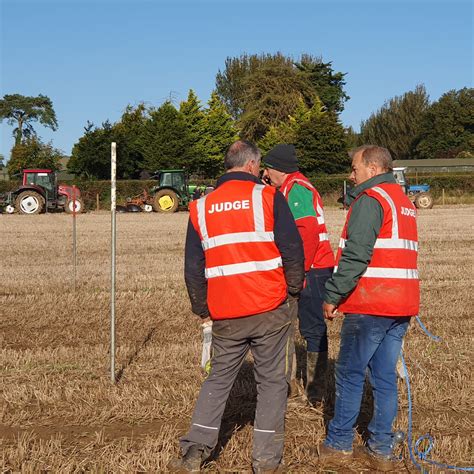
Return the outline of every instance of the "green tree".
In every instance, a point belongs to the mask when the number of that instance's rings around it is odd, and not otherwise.
[[[190,88],[188,95],[187,100],[180,103],[179,113],[183,115],[187,132],[188,145],[187,160],[187,168],[195,171],[199,171],[201,161],[206,162],[207,152],[204,145],[205,123],[205,115],[200,101],[194,91]]]
[[[329,174],[346,172],[349,168],[350,160],[347,154],[347,142],[344,129],[335,112],[319,110],[313,107],[311,117],[300,126],[298,130],[295,143],[298,155],[300,169],[304,172],[308,173]]]
[[[414,157],[414,150],[420,133],[423,120],[429,106],[429,97],[423,85],[418,85],[414,91],[410,91],[400,96],[395,97],[386,102],[379,110],[371,115],[368,120],[362,122],[361,127],[360,138],[363,143],[374,144],[387,148],[391,153],[394,159],[404,160],[409,159]]]
[[[53,147],[51,143],[46,144],[42,143],[40,139],[34,136],[26,139],[21,143],[13,146],[11,153],[11,157],[8,163],[7,168],[9,175],[12,176],[19,173],[24,169],[31,168],[42,168],[56,170],[60,169],[60,159],[64,156],[61,151]]]
[[[89,121],[84,129],[85,133],[73,147],[71,157],[68,161],[68,170],[73,173],[91,179],[110,179],[111,171],[111,142],[117,142],[117,178],[121,179],[134,177],[135,168],[133,163],[130,159],[130,152],[127,138],[122,129],[121,129],[107,121],[100,127],[96,127]]]
[[[33,127],[32,122],[39,122],[44,126],[56,130],[58,126],[55,113],[51,99],[46,96],[40,95],[36,97],[23,96],[19,94],[5,95],[0,101],[0,121],[6,119],[8,124],[12,126],[16,126],[13,131],[13,135],[15,138],[15,145],[19,145],[22,141],[24,137],[29,138],[35,136],[35,132]]]
[[[272,126],[276,126],[294,112],[297,105],[301,99],[311,95],[311,91],[308,85],[291,64],[268,64],[259,68],[245,80],[247,102],[244,111],[239,120],[240,135],[244,138],[254,141],[261,139]]]
[[[216,81],[216,89],[219,96],[237,122],[241,137],[256,141],[262,139],[269,130],[287,120],[288,116],[293,114],[297,103],[302,98],[310,109],[319,99],[328,110],[338,112],[342,110],[344,102],[348,97],[344,91],[344,74],[332,71],[331,63],[325,63],[319,58],[304,54],[297,61],[281,53],[271,54],[250,55],[244,54],[235,58],[226,58],[225,70],[217,72]]]
[[[320,101],[316,101],[312,108],[308,107],[302,98],[300,98],[292,115],[289,115],[287,120],[281,122],[277,125],[271,126],[263,138],[257,144],[264,155],[277,144],[286,143],[295,143],[297,138],[297,134],[302,124],[310,120],[312,115],[323,110],[322,105]]]
[[[140,138],[149,119],[148,111],[145,104],[141,103],[134,107],[128,104],[119,122],[113,126],[121,147],[118,152],[123,163],[121,163],[124,178],[135,179],[139,177],[141,172],[144,168],[144,156],[140,142]]]
[[[464,88],[459,90],[453,90],[446,93],[436,102],[434,102],[424,116],[416,147],[416,153],[418,158],[453,158],[457,156],[470,156],[474,154],[474,88]]]
[[[214,90],[208,103],[208,107],[204,112],[204,123],[202,139],[202,147],[205,153],[197,171],[201,174],[210,177],[215,177],[219,173],[223,171],[223,164],[224,156],[229,146],[238,139],[238,136],[234,121],[228,112],[226,107],[219,98]]]
[[[140,137],[140,145],[144,158],[144,167],[150,171],[167,168],[187,168],[189,172],[193,172],[196,166],[192,140],[193,138],[189,132],[185,116],[177,110],[171,102],[166,101],[159,108],[151,109],[149,113],[151,119],[146,122],[142,133]]]
[[[338,113],[343,111],[345,102],[351,98],[344,92],[344,87],[346,83],[344,79],[346,74],[339,72],[334,72],[332,68],[332,62],[324,63],[321,57],[317,57],[307,54],[302,54],[301,59],[295,62],[295,65],[301,74],[311,85],[315,94],[322,102],[327,109]],[[313,105],[311,102],[309,105]]]
[[[0,154],[0,168],[1,170],[4,166],[4,155],[2,154]]]

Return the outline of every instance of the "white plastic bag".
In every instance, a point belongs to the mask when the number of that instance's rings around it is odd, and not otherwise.
[[[209,373],[210,367],[209,363],[211,356],[212,332],[212,321],[207,321],[201,325],[203,330],[203,342],[201,360],[201,365],[202,369]]]

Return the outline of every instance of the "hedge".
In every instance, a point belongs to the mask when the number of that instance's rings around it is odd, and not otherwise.
[[[474,173],[453,175],[453,174],[424,176],[419,177],[418,181],[421,185],[425,183],[431,185],[431,191],[435,198],[441,195],[443,188],[447,196],[459,196],[467,194],[474,195]],[[76,184],[81,191],[85,204],[86,208],[91,209],[96,208],[96,196],[99,195],[100,203],[103,208],[107,207],[110,202],[110,181],[95,181],[91,180],[85,181],[76,180],[67,184]],[[335,197],[342,192],[344,180],[349,183],[347,176],[339,175],[335,176],[309,176],[312,182],[317,188],[322,196],[330,202],[335,202]],[[119,180],[117,183],[117,200],[118,204],[125,202],[126,198],[140,194],[144,189],[148,190],[158,183],[152,180]],[[0,193],[8,192],[14,189],[19,185],[19,181],[0,181]],[[410,183],[415,184],[415,180],[410,176]],[[209,181],[205,184],[216,184]],[[194,181],[193,184],[201,184]]]

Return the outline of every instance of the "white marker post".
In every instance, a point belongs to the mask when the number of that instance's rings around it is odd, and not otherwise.
[[[76,293],[77,281],[77,254],[76,219],[76,187],[77,186],[73,185],[72,190],[72,194],[73,210],[72,214],[73,228],[73,265],[74,289],[74,293]]]
[[[111,146],[111,318],[110,323],[111,327],[110,337],[111,373],[111,381],[114,385],[116,381],[115,374],[115,304],[116,270],[116,143],[112,141]]]

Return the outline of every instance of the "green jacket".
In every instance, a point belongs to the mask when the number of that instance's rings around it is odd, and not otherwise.
[[[352,205],[350,217],[348,224],[348,237],[339,262],[337,270],[327,282],[324,300],[328,303],[337,305],[347,296],[351,293],[356,286],[360,277],[365,271],[371,259],[375,242],[379,234],[383,220],[383,209],[377,200],[367,195],[356,198],[365,190],[383,183],[395,183],[394,175],[390,172],[373,177],[360,185],[350,190],[347,197],[347,204]]]

